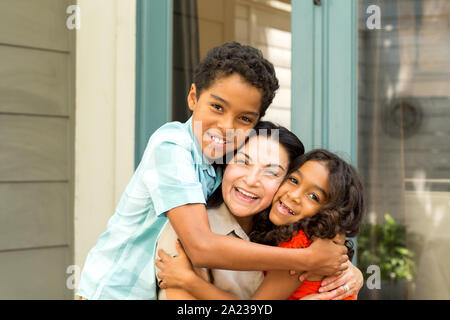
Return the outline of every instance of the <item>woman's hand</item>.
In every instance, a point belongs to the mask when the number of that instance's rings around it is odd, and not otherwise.
[[[159,284],[160,288],[164,289],[171,288],[183,288],[187,286],[191,281],[195,281],[197,279],[197,275],[194,270],[190,261],[180,243],[177,240],[176,247],[178,252],[178,256],[172,257],[165,252],[161,248],[158,252],[159,259],[156,259],[155,262],[156,266],[162,271],[157,274],[160,280]]]
[[[312,294],[305,296],[299,300],[330,300],[333,298],[333,294],[329,292],[323,292],[325,293],[320,293]]]
[[[335,276],[330,276],[323,279],[321,289],[320,287],[319,292],[328,292],[333,295],[331,299],[336,300],[341,300],[349,296],[353,295],[357,295],[362,287],[364,282],[362,272],[349,261],[347,261],[348,267],[341,275]]]

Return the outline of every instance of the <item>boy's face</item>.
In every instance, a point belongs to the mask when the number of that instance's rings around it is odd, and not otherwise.
[[[188,104],[193,113],[192,125],[194,134],[205,156],[211,160],[222,158],[225,154],[237,149],[244,141],[259,119],[262,97],[260,90],[248,83],[239,74],[232,74],[232,75],[218,79],[209,88],[202,91],[198,99],[195,84],[192,85],[188,97]]]

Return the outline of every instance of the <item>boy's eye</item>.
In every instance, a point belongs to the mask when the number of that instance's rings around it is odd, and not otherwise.
[[[218,111],[222,111],[223,109],[223,107],[217,104],[212,104],[211,106]]]
[[[251,123],[253,122],[253,120],[245,116],[242,116],[240,119],[244,121],[244,122]]]

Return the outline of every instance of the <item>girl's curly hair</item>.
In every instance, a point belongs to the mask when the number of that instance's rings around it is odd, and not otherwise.
[[[262,98],[260,114],[260,118],[263,117],[267,109],[272,102],[276,91],[279,87],[279,83],[275,73],[274,65],[264,58],[260,50],[250,46],[244,45],[234,41],[226,43],[207,52],[206,56],[197,66],[194,73],[194,80],[197,90],[197,99],[203,90],[208,89],[217,80],[235,73],[239,74],[246,81],[253,86],[261,90],[262,94]]]
[[[287,176],[288,177],[293,171],[298,170],[306,161],[317,161],[325,164],[329,172],[328,180],[329,186],[329,197],[326,203],[316,215],[303,219],[293,224],[281,226],[275,226],[269,219],[270,208],[256,216],[254,222],[254,227],[249,236],[252,241],[259,243],[275,246],[282,242],[290,240],[299,230],[303,230],[308,237],[314,237],[332,239],[339,233],[345,233],[346,237],[355,237],[359,232],[360,226],[365,210],[365,199],[363,191],[363,187],[359,175],[354,167],[350,165],[336,155],[326,150],[320,149],[315,149],[295,159]],[[346,240],[345,244],[348,249],[348,254],[351,260],[354,252],[352,241]]]

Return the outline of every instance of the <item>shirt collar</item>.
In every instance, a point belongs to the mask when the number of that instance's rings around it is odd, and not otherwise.
[[[199,144],[193,133],[192,119],[192,115],[186,122],[185,124],[189,133],[190,136],[194,143],[194,158],[195,164],[199,164],[202,169],[207,171],[208,174],[212,177],[217,177],[216,172],[213,167],[211,163],[203,153]]]
[[[226,235],[233,233],[238,237],[244,240],[249,241],[249,237],[244,231],[235,218],[230,212],[225,203],[223,203],[217,208],[212,208],[207,210],[211,229],[214,233]]]

